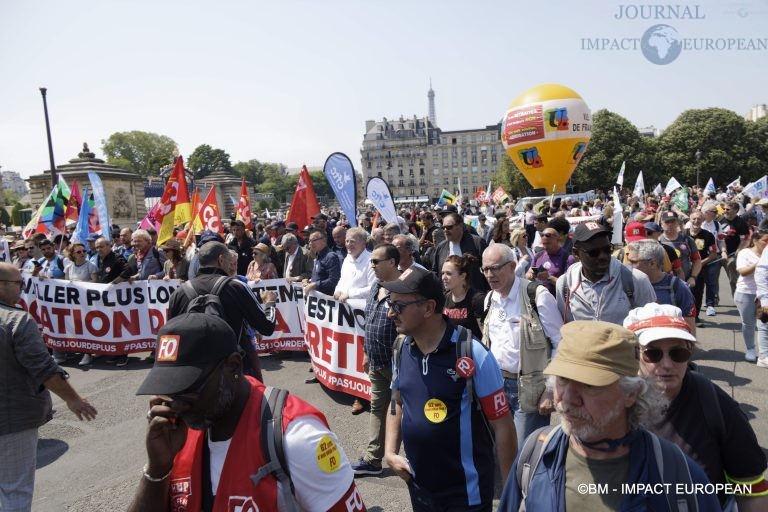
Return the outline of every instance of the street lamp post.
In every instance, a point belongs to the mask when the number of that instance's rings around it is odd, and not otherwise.
[[[698,149],[694,155],[697,163],[696,172],[696,182],[697,188],[701,189],[700,188],[700,161],[702,156],[702,152]]]
[[[51,178],[51,186],[54,187],[57,185],[57,173],[53,154],[51,133],[46,98],[47,88],[41,87],[39,89],[41,93],[43,101],[45,121],[46,126],[48,147],[50,164]]]

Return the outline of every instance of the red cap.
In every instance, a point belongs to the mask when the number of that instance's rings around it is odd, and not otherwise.
[[[647,231],[643,223],[639,222],[631,222],[626,225],[625,230],[625,238],[627,243],[630,243],[639,240],[647,238]]]

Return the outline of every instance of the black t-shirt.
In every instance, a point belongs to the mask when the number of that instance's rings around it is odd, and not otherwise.
[[[754,432],[738,403],[731,398],[721,389],[710,382],[703,385],[713,385],[723,420],[724,431],[721,439],[717,438],[716,425],[710,425],[703,408],[712,406],[707,397],[700,397],[698,387],[694,379],[707,379],[704,376],[687,372],[684,378],[680,393],[670,404],[663,422],[653,430],[657,435],[674,443],[703,468],[712,483],[726,483],[725,473],[738,480],[747,477],[762,475],[766,468],[766,457],[759,445]]]
[[[749,228],[746,222],[743,218],[736,216],[734,219],[730,220],[725,217],[722,217],[719,222],[724,238],[727,253],[731,255],[737,251],[742,239],[743,239],[749,234]]]
[[[717,252],[716,240],[713,234],[705,229],[700,229],[698,233],[694,235],[692,232],[688,232],[689,236],[693,239],[702,259],[703,260],[709,256],[712,252]]]
[[[474,337],[478,339],[482,339],[482,332],[478,324],[478,320],[483,322],[484,302],[484,294],[473,289],[469,289],[464,299],[456,304],[453,300],[450,292],[446,292],[446,301],[443,313],[450,320],[453,325],[459,325],[471,330]]]

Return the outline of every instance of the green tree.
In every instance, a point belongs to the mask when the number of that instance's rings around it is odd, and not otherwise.
[[[215,170],[221,169],[227,171],[234,170],[230,160],[230,155],[221,149],[215,149],[206,143],[197,147],[189,157],[186,163],[187,168],[193,172],[195,179],[200,179],[205,177]]]
[[[501,162],[491,178],[493,192],[498,186],[502,186],[510,197],[523,197],[528,195],[531,190],[531,186],[508,155],[504,152]]]
[[[255,191],[262,193],[272,193],[279,202],[285,202],[286,196],[294,191],[296,184],[297,176],[289,176],[285,173],[287,168],[282,164],[276,163],[261,163],[262,181],[255,186]]]
[[[314,171],[309,173],[312,181],[315,192],[317,196],[327,196],[331,201],[335,200],[335,194],[324,174],[323,171]]]
[[[2,200],[4,201],[3,204],[12,205],[17,202],[21,198],[18,194],[13,191],[9,189],[3,189],[3,195]]]
[[[622,162],[626,162],[624,177],[624,185],[631,188],[640,170],[644,170],[644,177],[653,172],[653,151],[647,139],[643,138],[635,126],[625,118],[606,109],[601,109],[593,114],[592,135],[586,151],[571,177],[571,182],[575,191],[584,191],[595,188],[610,189],[616,182]]]
[[[264,176],[263,164],[254,158],[246,162],[238,162],[233,167],[234,170],[248,181],[254,185],[257,185],[263,182]]]
[[[22,226],[23,222],[21,216],[21,210],[30,207],[17,201],[13,205],[11,215],[12,224],[16,226]]]
[[[702,187],[711,176],[717,185],[725,185],[738,176],[742,176],[742,184],[757,179],[765,173],[765,161],[759,162],[760,148],[759,137],[762,126],[756,126],[748,130],[747,121],[737,114],[729,110],[720,108],[686,110],[672,123],[656,141],[657,155],[660,171],[665,177],[674,176],[682,183],[692,184],[696,182],[697,170]],[[696,152],[700,152],[700,159],[696,158]]]
[[[102,145],[101,149],[107,158],[107,163],[121,167],[136,172],[142,176],[155,176],[165,167],[172,164],[177,145],[171,138],[153,133],[140,131],[130,131],[128,132],[117,132],[110,135],[108,139],[101,141]]]
[[[4,207],[0,207],[0,223],[1,223],[7,226],[11,225],[11,218],[6,208]]]

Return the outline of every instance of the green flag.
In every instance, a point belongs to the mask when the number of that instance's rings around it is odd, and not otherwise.
[[[687,213],[688,209],[688,191],[687,187],[683,187],[675,196],[673,200],[674,205],[675,205],[683,212]]]

